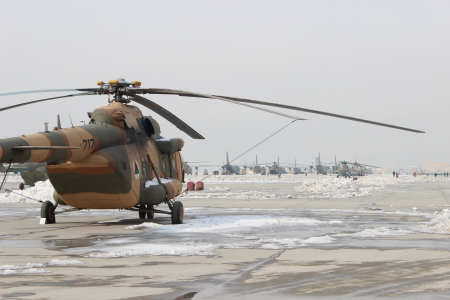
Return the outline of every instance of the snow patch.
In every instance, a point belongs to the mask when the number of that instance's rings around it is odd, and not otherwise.
[[[146,181],[145,186],[147,188],[151,186],[159,185],[159,183],[157,179],[155,177],[154,179]],[[171,182],[174,180],[170,179],[160,178],[160,180],[162,184],[166,184]]]
[[[144,223],[136,225],[132,225],[125,228],[125,229],[134,230],[139,229],[152,228],[156,228],[162,226],[162,225],[156,223],[148,222],[149,223]]]
[[[45,180],[47,181],[42,181],[36,182],[34,187],[30,187],[23,190],[14,190],[13,193],[6,192],[1,202],[6,203],[36,203],[34,199],[44,201],[49,200],[53,200],[54,189],[49,180]]]
[[[55,259],[48,262],[48,265],[57,266],[75,265],[80,265],[84,264],[83,262],[76,260],[63,260]]]
[[[450,209],[443,209],[445,210],[439,212],[435,212],[432,218],[428,224],[419,226],[419,230],[423,232],[441,234],[450,234]]]

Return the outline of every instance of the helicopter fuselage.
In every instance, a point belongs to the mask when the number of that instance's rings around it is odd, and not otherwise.
[[[117,102],[113,102],[106,106],[98,108],[91,114],[90,124],[80,126],[0,140],[0,163],[46,162],[47,175],[57,194],[55,200],[61,204],[67,204],[76,208],[93,209],[116,209],[133,207],[139,204],[156,205],[178,196],[182,192],[183,170],[183,161],[180,151],[185,143],[180,138],[168,139],[161,138],[159,124],[152,117],[143,117],[141,111],[136,107]]]

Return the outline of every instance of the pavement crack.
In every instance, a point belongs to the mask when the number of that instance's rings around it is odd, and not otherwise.
[[[218,285],[206,288],[205,290],[201,291],[195,295],[192,299],[211,299],[219,296],[224,294],[224,290],[225,286],[230,284],[242,278],[247,275],[251,272],[256,270],[267,264],[272,262],[282,254],[285,252],[285,248],[277,253],[251,264],[243,269],[238,273],[234,275],[230,278]]]

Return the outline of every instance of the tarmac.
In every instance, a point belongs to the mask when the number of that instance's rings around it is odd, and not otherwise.
[[[201,220],[205,224],[239,216],[243,218],[258,218],[262,213],[267,220],[304,220],[314,220],[318,223],[313,226],[278,225],[270,227],[222,227],[216,231],[179,231],[167,216],[157,216],[152,220],[138,220],[136,212],[120,211],[90,211],[57,215],[57,224],[39,225],[40,204],[0,203],[1,242],[0,283],[2,299],[308,299],[450,299],[450,232],[418,230],[433,225],[430,221],[434,212],[441,212],[450,208],[450,180],[413,182],[405,185],[392,185],[367,197],[347,198],[282,198],[270,199],[214,198],[202,197],[202,192],[194,192],[197,197],[181,200],[186,208],[185,225]],[[209,253],[170,255],[152,254],[150,249],[131,255],[113,255],[109,257],[98,255],[105,252],[112,253],[109,247],[138,251],[144,243],[146,248],[166,246],[175,250],[181,245],[208,245]],[[271,183],[270,189],[295,192],[295,182]],[[227,188],[234,190],[250,190],[256,187],[251,183],[226,183]],[[329,238],[328,242],[306,243],[312,237]],[[130,230],[130,226],[144,224],[148,226]],[[206,187],[218,188],[224,185],[210,183]],[[152,225],[159,226],[160,231],[152,231]],[[370,235],[373,230],[377,230],[378,234]]]

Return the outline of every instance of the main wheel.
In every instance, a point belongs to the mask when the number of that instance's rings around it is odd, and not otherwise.
[[[153,219],[154,217],[154,212],[147,212],[147,218],[149,219]],[[148,209],[149,209],[153,210],[154,208],[154,206],[153,205],[149,205]]]
[[[139,211],[138,214],[139,214],[139,218],[141,219],[145,219],[147,212],[143,211]],[[139,209],[143,209],[145,210],[147,208],[145,204],[141,204],[139,207]]]
[[[173,205],[172,213],[171,214],[172,224],[180,224],[183,222],[184,216],[184,209],[183,204],[179,201],[175,201]]]
[[[56,221],[55,214],[55,208],[52,202],[48,201],[46,201],[42,204],[41,209],[41,218],[45,218],[46,219],[45,223],[48,224],[56,223],[54,222]]]
[[[24,190],[25,186],[24,183],[20,183],[19,186],[19,190]]]

